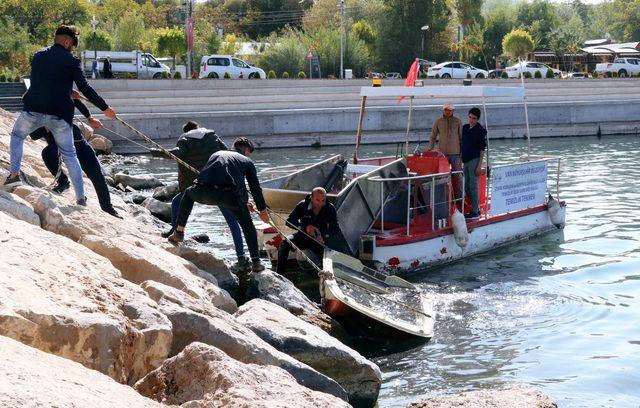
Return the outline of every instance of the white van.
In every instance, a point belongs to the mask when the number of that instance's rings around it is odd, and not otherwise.
[[[112,72],[115,77],[124,77],[127,73],[132,75],[135,78],[149,78],[158,79],[162,77],[162,73],[166,72],[169,77],[171,77],[171,72],[168,66],[159,62],[152,54],[139,51],[124,52],[106,51],[97,51],[87,50],[82,52],[81,56],[82,60],[82,66],[88,78],[92,77],[92,69],[94,58],[97,54],[98,62],[98,69],[100,76],[102,75],[103,63],[108,55],[112,65]]]
[[[226,72],[228,73],[231,79],[245,78],[246,79],[265,79],[266,75],[265,71],[257,67],[252,66],[241,60],[230,55],[206,55],[202,57],[200,68],[199,78],[224,78]]]

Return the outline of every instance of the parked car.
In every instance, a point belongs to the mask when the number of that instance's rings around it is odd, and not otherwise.
[[[488,78],[499,78],[501,77],[503,72],[505,72],[505,69],[494,69],[488,71]]]
[[[589,77],[587,73],[583,72],[569,72],[563,77],[568,78],[578,78],[582,79],[587,78]]]
[[[202,57],[199,75],[199,79],[206,78],[224,78],[225,74],[228,73],[231,79],[245,78],[246,79],[266,79],[266,72],[260,68],[252,66],[242,60],[229,55],[206,55]]]
[[[427,77],[432,78],[438,75],[442,78],[458,78],[462,79],[467,78],[467,73],[473,78],[485,78],[488,76],[488,72],[477,68],[463,62],[455,61],[449,61],[441,63],[429,68],[427,72]]]
[[[168,66],[159,62],[152,54],[139,51],[122,52],[110,51],[100,51],[86,50],[81,53],[82,67],[89,78],[92,74],[92,67],[95,57],[98,61],[97,70],[102,73],[104,61],[108,56],[111,62],[113,77],[125,77],[130,75],[135,78],[147,78],[160,79],[165,71],[167,76],[171,77],[171,71]]]
[[[599,75],[608,76],[612,76],[612,72],[616,72],[619,77],[626,77],[632,75],[637,75],[640,71],[640,58],[617,58],[611,63],[602,63],[596,64],[595,70]]]
[[[547,72],[550,68],[552,70],[554,77],[558,78],[562,76],[562,71],[551,67],[545,64],[537,62],[531,62],[523,61],[521,62],[506,68],[506,71],[509,78],[519,78],[522,71],[523,72],[530,72],[533,78],[536,71],[540,71],[542,78],[546,77]]]
[[[398,72],[387,72],[385,76],[386,76],[387,79],[402,79],[402,75]]]

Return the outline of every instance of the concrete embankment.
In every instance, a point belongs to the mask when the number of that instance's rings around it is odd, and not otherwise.
[[[184,121],[193,119],[217,131],[227,142],[238,136],[251,136],[264,148],[300,146],[354,144],[360,104],[360,87],[370,85],[369,80],[221,80],[128,80],[111,81],[99,80],[92,83],[124,119],[165,146],[173,146]],[[532,137],[621,134],[637,134],[640,130],[637,119],[640,115],[640,79],[549,80],[545,79],[529,80],[526,85]],[[407,125],[408,99],[399,104],[396,100],[368,98],[364,123],[363,143],[387,143],[404,141]],[[487,98],[487,119],[491,138],[522,138],[526,131],[523,104],[519,100]],[[453,102],[457,107],[459,116],[464,117],[467,108],[482,105],[481,99],[452,95],[446,98],[415,98],[410,140],[426,139],[433,123],[440,113],[443,102]],[[114,151],[118,153],[139,153],[145,150],[107,132],[102,133],[114,141]],[[520,86],[519,80],[473,80],[475,85]],[[460,85],[459,80],[426,80],[425,85]],[[118,123],[106,122],[108,126],[125,136],[134,136]],[[402,81],[386,80],[382,86],[402,86]]]

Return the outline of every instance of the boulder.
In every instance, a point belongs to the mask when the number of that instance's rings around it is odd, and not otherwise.
[[[156,188],[153,193],[153,198],[165,202],[170,201],[179,193],[178,182],[174,182],[167,185]]]
[[[191,239],[199,243],[206,243],[210,242],[210,240],[209,236],[205,233],[197,233],[199,234],[194,234],[190,236]]]
[[[49,232],[25,222],[14,219],[0,212],[0,240],[2,247],[0,254],[0,334],[15,339],[35,348],[73,360],[107,375],[119,382],[133,383],[160,364],[167,357],[172,341],[172,327],[168,319],[157,311],[157,305],[137,286],[122,279],[119,271],[106,259],[69,239]]]
[[[33,209],[31,205],[20,197],[0,189],[0,211],[10,215],[15,218],[40,227],[40,219]]]
[[[72,407],[135,408],[161,408],[162,405],[137,393],[134,389],[118,383],[111,378],[67,359],[43,352],[6,337],[0,335],[0,379],[0,407]]]
[[[155,177],[151,175],[140,175],[134,176],[122,173],[117,173],[114,177],[116,184],[121,184],[126,187],[130,187],[136,190],[151,189],[157,187],[165,185]]]
[[[262,407],[266,408],[283,407],[307,407],[311,408],[322,407],[350,407],[346,402],[328,394],[310,390],[298,384],[289,373],[278,367],[241,363],[231,358],[218,348],[202,343],[192,343],[179,354],[165,361],[163,365],[136,384],[135,388],[139,393],[162,403],[186,406],[191,408],[202,407]]]
[[[482,390],[465,392],[457,394],[435,397],[426,397],[417,402],[409,404],[407,408],[448,408],[453,407],[476,408],[489,408],[493,407],[508,408],[519,408],[523,407],[532,408],[557,408],[557,404],[544,394],[538,391],[518,385],[492,390]]]
[[[283,308],[273,303],[259,299],[254,299],[241,307],[235,315],[238,322],[249,328],[262,339],[277,349],[308,365],[338,382],[349,394],[349,401],[352,405],[362,407],[373,407],[377,399],[382,380],[379,368],[356,351],[348,347],[319,328],[296,317]]]
[[[107,155],[111,154],[113,146],[113,142],[105,137],[98,135],[94,135],[88,142],[98,155]]]
[[[206,314],[198,313],[165,301],[160,301],[160,311],[170,319],[173,326],[173,342],[170,355],[176,355],[193,342],[201,342],[217,347],[233,358],[244,363],[251,363],[265,366],[270,365],[277,366],[284,369],[295,378],[298,383],[308,388],[333,395],[346,400],[348,395],[339,384],[310,367],[279,351],[261,339],[250,330],[236,321],[233,316],[219,310],[213,309],[206,310]]]
[[[135,193],[131,195],[131,201],[132,203],[140,205],[144,203],[144,201],[148,199],[148,197],[142,194],[138,193]]]
[[[216,307],[229,313],[234,313],[238,308],[235,301],[229,296],[225,296],[222,291],[216,296],[212,294],[211,302],[206,303],[181,290],[163,284],[155,281],[148,280],[141,283],[141,287],[146,291],[150,298],[159,303],[163,300],[182,306],[190,310],[205,314],[214,314],[211,309]]]
[[[167,222],[171,222],[171,205],[155,199],[150,197],[143,200],[142,206],[148,209],[150,213],[163,221]]]

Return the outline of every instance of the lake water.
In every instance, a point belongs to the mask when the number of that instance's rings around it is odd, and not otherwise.
[[[382,371],[384,380],[379,401],[379,407],[401,407],[421,397],[521,383],[542,391],[557,401],[560,407],[640,407],[640,188],[640,138],[623,136],[598,138],[567,138],[534,140],[532,152],[564,156],[560,197],[567,202],[566,228],[561,231],[432,270],[426,275],[412,278],[432,297],[437,315],[435,334],[430,342],[410,350],[373,358]],[[232,244],[223,219],[215,209],[197,205],[186,232],[207,232],[212,239],[211,246],[222,256],[233,256]],[[352,147],[317,149],[281,149],[256,152],[253,157],[259,168],[316,161],[336,153],[352,156]],[[176,179],[175,167],[169,160],[144,158],[131,169],[131,173],[151,173],[167,181]],[[526,141],[492,141],[491,156],[493,164],[505,163],[526,151]],[[362,155],[395,154],[396,146],[367,146]]]

